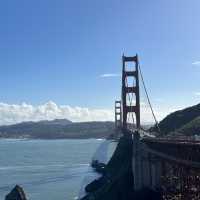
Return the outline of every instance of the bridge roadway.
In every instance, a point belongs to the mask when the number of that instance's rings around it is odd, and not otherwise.
[[[177,164],[183,165],[186,167],[194,168],[200,169],[200,141],[193,140],[189,140],[178,138],[175,139],[171,138],[156,138],[144,137],[141,141],[146,144],[148,148],[148,152],[160,158],[161,159],[170,161]]]
[[[200,141],[182,138],[161,138],[148,137],[146,136],[142,137],[133,134],[133,160],[132,164],[134,177],[134,188],[137,190],[147,187],[157,191],[158,188],[162,191],[163,195],[163,199],[170,199],[187,200],[191,199],[198,200],[200,199]]]

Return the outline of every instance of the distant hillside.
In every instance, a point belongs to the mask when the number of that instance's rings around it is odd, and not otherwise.
[[[0,138],[21,138],[44,139],[54,139],[75,138],[105,138],[107,137],[114,132],[114,123],[112,122],[92,122],[72,123],[71,121],[64,119],[57,119],[55,120],[49,121],[29,122],[25,122],[13,125],[5,126],[0,126]]]
[[[43,124],[49,125],[47,124],[54,125],[67,125],[73,123],[73,122],[67,119],[56,119],[54,120],[43,120],[38,122],[38,123]]]
[[[179,129],[178,128],[178,132],[187,136],[200,135],[200,117],[198,117],[194,119],[185,125],[183,126]]]
[[[159,126],[162,134],[165,135],[169,134],[175,131],[179,132],[185,135],[189,135],[187,134],[193,135],[198,133],[196,132],[200,130],[200,118],[199,120],[200,114],[200,104],[197,104],[197,105],[186,108],[182,110],[177,111],[170,114],[159,123]],[[149,130],[151,131],[157,131],[157,129],[158,128],[154,127]]]

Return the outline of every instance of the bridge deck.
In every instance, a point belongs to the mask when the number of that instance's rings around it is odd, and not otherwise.
[[[200,141],[190,140],[179,139],[173,140],[175,139],[157,138],[145,138],[141,140],[147,145],[147,146],[152,154],[166,160],[178,163],[182,165],[187,165],[188,167],[195,168],[199,168],[200,170]]]

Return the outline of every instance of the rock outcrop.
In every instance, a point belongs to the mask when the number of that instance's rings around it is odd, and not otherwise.
[[[87,185],[85,189],[87,193],[87,195],[80,200],[87,200],[91,199],[100,200],[109,200],[113,199],[118,200],[127,200],[131,199],[133,186],[133,177],[131,165],[132,159],[132,145],[131,134],[130,137],[121,137],[118,144],[116,149],[112,157],[108,163],[105,167],[105,171],[103,174],[103,176]]]
[[[87,195],[80,200],[83,200],[127,200],[162,200],[161,196],[159,192],[150,190],[145,188],[140,191],[134,191],[134,175],[132,171],[132,162],[133,144],[131,134],[128,134],[120,138],[119,142],[115,151],[112,157],[108,163],[105,167],[105,171],[99,179],[95,180],[88,184],[85,188]]]
[[[25,193],[23,189],[23,188],[18,185],[16,185],[9,194],[6,195],[5,200],[27,200]]]

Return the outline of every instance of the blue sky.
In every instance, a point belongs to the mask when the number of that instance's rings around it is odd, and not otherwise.
[[[138,53],[141,65],[154,107],[160,112],[178,108],[198,103],[200,99],[200,85],[199,81],[200,71],[200,30],[199,22],[200,18],[199,6],[200,0],[170,0],[166,1],[158,0],[151,1],[139,0],[56,0],[14,0],[0,2],[0,22],[1,26],[0,37],[0,89],[1,93],[0,102],[19,105],[23,102],[36,106],[51,101],[59,105],[66,105],[84,107],[91,109],[113,109],[113,101],[120,96],[121,81],[119,76],[109,77],[101,77],[102,74],[119,74],[121,70],[121,56],[123,52],[127,55],[133,55]]]

